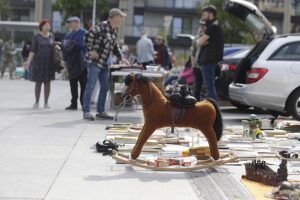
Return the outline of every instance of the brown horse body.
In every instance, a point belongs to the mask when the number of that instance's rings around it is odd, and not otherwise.
[[[130,84],[125,84],[128,86],[126,91],[132,95],[140,94],[144,117],[144,125],[142,130],[139,136],[135,146],[132,151],[131,154],[132,159],[137,158],[140,154],[143,147],[145,143],[155,130],[159,128],[166,127],[170,127],[172,124],[172,112],[174,107],[166,98],[161,92],[155,85],[154,83],[141,80],[137,80],[132,74],[131,76],[132,80]],[[181,118],[177,120],[175,125],[178,127],[191,127],[200,130],[206,137],[210,147],[211,156],[216,160],[219,159],[219,154],[217,144],[217,140],[220,139],[222,133],[223,132],[219,133],[219,138],[214,129],[214,125],[217,115],[216,108],[219,109],[210,101],[204,100],[206,101],[197,102],[194,106],[185,107]],[[222,127],[222,120],[221,125]]]

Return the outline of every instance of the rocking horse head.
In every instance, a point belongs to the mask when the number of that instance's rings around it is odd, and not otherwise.
[[[132,74],[134,73],[127,75],[125,79],[126,90],[126,94],[130,96],[134,96],[138,94],[140,94],[141,90],[141,85],[144,83],[149,84],[149,82],[148,78],[142,76],[142,74]]]

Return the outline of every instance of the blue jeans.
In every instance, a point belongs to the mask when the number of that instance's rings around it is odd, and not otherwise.
[[[215,63],[209,63],[207,64],[201,64],[200,67],[202,73],[203,81],[208,98],[212,98],[212,99],[216,100],[216,96],[215,81],[215,72],[216,66],[219,64]]]
[[[105,108],[105,104],[107,95],[107,92],[109,88],[109,70],[107,67],[103,68],[99,68],[96,64],[92,63],[88,63],[88,78],[84,94],[83,101],[83,112],[86,113],[86,112],[90,112],[90,107],[91,97],[97,81],[99,80],[100,86],[100,90],[98,98],[97,108],[97,112],[100,113],[104,112]]]
[[[179,75],[172,75],[168,77],[167,78],[165,81],[164,86],[165,87],[173,82],[173,81],[178,79]]]

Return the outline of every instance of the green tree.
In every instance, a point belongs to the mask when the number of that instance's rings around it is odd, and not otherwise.
[[[10,1],[11,0],[1,0],[0,3],[0,12],[4,18],[7,18],[11,10]]]
[[[89,8],[92,9],[93,1],[94,0],[58,0],[54,3],[53,8],[55,10],[64,11],[65,13],[65,18],[69,17],[70,16],[80,16],[82,10],[85,9]],[[97,12],[97,16],[99,16],[106,12],[108,9],[108,5],[106,0],[97,0],[96,8]]]
[[[254,36],[252,32],[249,29],[244,22],[228,13],[223,9],[223,1],[217,0],[208,0],[207,3],[216,6],[217,10],[217,17],[219,22],[222,27],[224,34],[224,42],[232,44],[232,43],[236,43],[251,44],[255,43]],[[199,12],[201,12],[202,7],[200,7]]]

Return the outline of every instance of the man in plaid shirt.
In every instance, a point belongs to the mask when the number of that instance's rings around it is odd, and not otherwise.
[[[108,63],[111,53],[115,54],[124,64],[129,65],[128,61],[123,58],[118,44],[118,39],[117,30],[121,25],[126,14],[119,9],[114,8],[109,11],[109,17],[107,21],[104,21],[98,24],[89,31],[86,35],[86,44],[88,52],[86,58],[88,65],[88,78],[86,87],[83,99],[83,118],[87,120],[95,120],[94,116],[90,112],[90,105],[92,93],[98,79],[100,83],[100,90],[98,98],[96,119],[114,119],[105,112],[105,105],[107,94],[109,87],[109,68]]]

